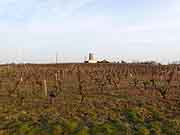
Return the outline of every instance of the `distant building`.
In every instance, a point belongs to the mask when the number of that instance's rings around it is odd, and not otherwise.
[[[104,59],[105,60],[99,61],[97,62],[99,63],[110,63],[110,62]]]
[[[158,63],[155,61],[144,61],[146,62],[141,62],[138,64],[143,64],[156,65],[160,65],[160,63]]]
[[[96,63],[99,62],[95,59],[95,55],[93,53],[89,53],[89,59],[84,61],[86,62],[84,63]]]

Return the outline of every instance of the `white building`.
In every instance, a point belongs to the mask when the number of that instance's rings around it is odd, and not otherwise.
[[[96,63],[99,62],[95,59],[95,55],[93,53],[89,53],[89,59],[84,61],[86,62],[84,63]]]

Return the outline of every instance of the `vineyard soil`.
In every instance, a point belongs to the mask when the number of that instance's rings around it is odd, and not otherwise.
[[[85,135],[180,135],[180,65],[165,65],[135,64],[40,64],[24,64],[20,65],[13,64],[9,65],[0,65],[0,135]]]

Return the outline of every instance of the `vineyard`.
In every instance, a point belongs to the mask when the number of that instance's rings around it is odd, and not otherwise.
[[[0,135],[85,135],[180,135],[180,66],[176,65],[161,65],[139,64],[49,64],[45,65],[25,64],[19,65],[14,64],[10,65],[0,65]]]

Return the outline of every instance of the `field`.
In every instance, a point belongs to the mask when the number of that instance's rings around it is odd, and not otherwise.
[[[135,64],[47,64],[45,65],[25,64],[20,65],[13,64],[9,65],[0,65],[0,135],[85,135],[180,135],[180,65],[165,65]]]

